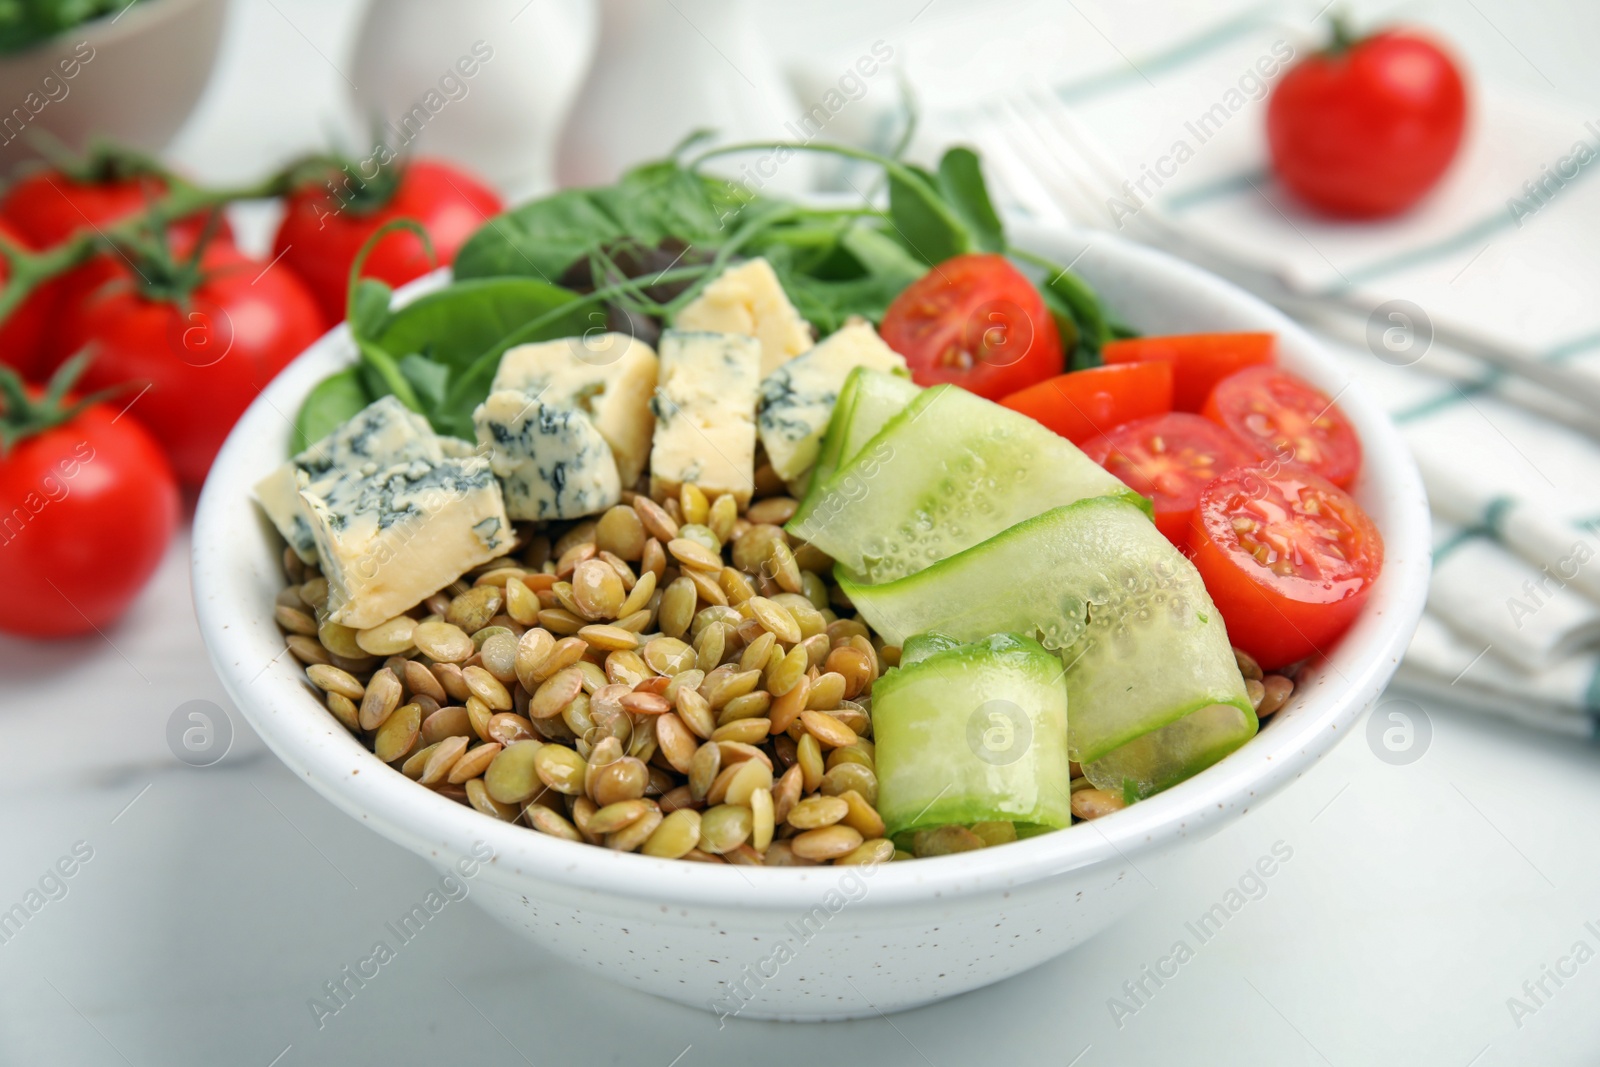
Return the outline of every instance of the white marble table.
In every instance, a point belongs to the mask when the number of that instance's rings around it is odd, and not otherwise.
[[[0,941],[0,1064],[268,1065],[429,1062],[691,1065],[728,1063],[1041,1064],[1593,1064],[1600,1049],[1600,962],[1560,963],[1578,941],[1600,950],[1600,856],[1589,842],[1600,817],[1600,751],[1426,703],[1433,738],[1421,759],[1400,767],[1381,761],[1358,733],[1292,787],[1187,855],[1140,867],[1155,888],[1151,903],[1073,954],[990,989],[889,1019],[801,1027],[743,1021],[729,1023],[616,987],[524,946],[470,906],[452,904],[336,1015],[318,1022],[308,1005],[435,877],[427,865],[349,820],[285,771],[232,712],[233,745],[217,765],[196,769],[176,761],[166,740],[169,718],[187,700],[227,702],[205,659],[188,601],[187,542],[181,537],[132,614],[104,637],[47,646],[0,640],[0,913],[39,890],[43,903],[19,932]],[[311,144],[337,111],[327,58],[341,56],[351,10],[304,0],[251,0],[239,6],[222,76],[178,154],[202,173],[225,175],[265,166]],[[1532,50],[1565,91],[1600,102],[1600,84],[1563,22],[1514,19],[1512,4],[1484,1],[1440,14],[1477,63],[1518,79],[1519,52]],[[1135,1000],[1124,989],[1182,938],[1195,952],[1174,976]],[[1239,888],[1248,896],[1220,931],[1201,941],[1187,925]],[[1548,965],[1573,972],[1518,1018],[1507,1006]],[[1260,886],[1240,878],[1275,847],[1291,856]],[[1474,11],[1517,33],[1514,47]]]

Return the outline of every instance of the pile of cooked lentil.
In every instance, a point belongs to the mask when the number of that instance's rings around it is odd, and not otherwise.
[[[319,618],[329,596],[326,578],[286,548],[283,562],[289,585],[277,596],[276,621],[331,714],[387,764],[422,786],[496,818],[565,839],[663,858],[770,866],[870,863],[958,852],[1016,840],[1011,822],[920,829],[898,850],[878,813],[870,707],[871,685],[900,658],[857,617],[831,577],[832,560],[781,529],[798,507],[768,466],[758,470],[756,499],[743,513],[731,494],[710,499],[692,483],[668,500],[633,492],[594,520],[521,527],[514,552],[472,570],[407,613],[359,631]],[[1268,675],[1238,652],[1251,699],[1262,719],[1283,707],[1294,687],[1288,675]],[[1121,796],[1093,787],[1073,764],[1071,810],[1076,819],[1095,819],[1125,806]]]

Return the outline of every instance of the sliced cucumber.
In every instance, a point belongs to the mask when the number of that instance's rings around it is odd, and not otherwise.
[[[879,585],[863,584],[838,567],[839,583],[863,618],[891,644],[904,644],[912,635],[936,631],[967,642],[1000,631],[1039,634],[1045,646],[1062,654],[1071,709],[1070,746],[1072,758],[1086,764],[1210,704],[1228,704],[1245,714],[1248,730],[1227,730],[1216,743],[1178,731],[1186,754],[1175,760],[1160,746],[1161,766],[1189,765],[1203,751],[1236,747],[1254,733],[1255,721],[1223,623],[1192,564],[1171,545],[1140,510],[1119,497],[1086,499],[1024,521],[985,542],[901,580]],[[1140,779],[1162,780],[1167,773],[1154,769]],[[1137,766],[1137,751],[1123,757],[1128,767]]]
[[[1200,772],[1240,746],[1256,732],[1257,722],[1249,710],[1221,703],[1205,706],[1177,720],[1141,736],[1113,750],[1098,759],[1083,765],[1083,772],[1095,786],[1116,792],[1131,800],[1147,797]]]
[[[924,827],[1010,820],[1020,829],[1064,827],[1070,823],[1070,788],[1067,743],[1068,695],[1061,681],[1060,660],[1032,638],[1011,634],[994,634],[976,642],[935,650],[915,663],[888,671],[873,687],[872,708],[879,811],[891,836]]]
[[[1122,495],[1135,502],[1144,500],[1083,454],[1075,445],[1028,418],[951,385],[926,389],[825,482],[813,486],[814,508],[790,520],[788,532],[819,547],[860,580],[877,583],[897,581],[989,538],[1018,522],[1050,508],[1101,495]]]
[[[922,390],[907,378],[859,366],[849,374],[837,400],[816,461],[809,474],[806,495],[796,514],[797,519],[808,515],[822,500],[820,488],[843,463],[855,457],[863,445],[879,432],[890,419],[908,406]]]
[[[939,652],[958,647],[963,643],[947,635],[935,631],[907,638],[902,648],[900,663],[900,667],[909,667]]]

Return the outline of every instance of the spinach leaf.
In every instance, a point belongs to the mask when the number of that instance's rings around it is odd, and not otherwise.
[[[961,220],[972,235],[974,245],[980,251],[997,253],[1005,250],[1006,242],[1002,223],[990,200],[982,174],[979,158],[970,148],[958,146],[948,150],[940,160],[938,175],[938,187],[951,209]]]
[[[531,276],[553,282],[594,247],[626,234],[618,222],[594,201],[589,190],[564,190],[501,214],[482,226],[459,250],[453,266],[457,280],[510,275]]]
[[[473,358],[453,376],[442,402],[429,417],[437,432],[472,440],[475,434],[471,413],[487,396],[502,355],[509,349],[521,344],[582,335],[587,329],[605,329],[605,310],[592,299],[561,290],[566,295],[566,299],[523,321]]]
[[[411,353],[401,358],[397,366],[401,374],[410,384],[427,411],[435,411],[443,404],[450,375],[449,367],[417,353]]]
[[[669,236],[703,248],[714,248],[728,237],[728,222],[753,200],[733,183],[700,176],[669,160],[638,166],[612,186],[561,191],[510,210],[483,225],[458,252],[454,265],[456,279],[514,275],[535,277],[552,282],[598,247],[625,239],[653,247]]]
[[[573,292],[526,276],[462,280],[421,297],[393,313],[382,331],[372,336],[373,342],[396,358],[416,353],[449,367],[456,375],[465,371],[475,359],[528,322],[575,299]]]
[[[375,399],[363,383],[357,367],[352,367],[325,378],[311,390],[296,417],[291,442],[291,454],[300,452],[325,436],[365,407]]]
[[[369,278],[363,278],[357,282],[351,292],[347,317],[352,334],[361,338],[373,338],[384,329],[388,321],[392,288],[383,282]]]

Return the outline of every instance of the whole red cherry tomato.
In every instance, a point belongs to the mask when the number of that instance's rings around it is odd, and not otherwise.
[[[399,217],[417,220],[428,234],[438,263],[431,261],[421,240],[413,233],[397,231],[383,239],[368,256],[362,273],[396,287],[424,274],[441,264],[450,264],[461,245],[504,205],[498,195],[479,179],[456,166],[430,159],[388,164],[374,180],[363,183],[345,173],[332,171],[328,184],[305,185],[288,198],[285,216],[275,238],[274,253],[304,281],[330,322],[344,320],[350,267],[367,239],[383,224]]]
[[[913,379],[918,385],[953,384],[995,401],[1063,372],[1063,352],[1059,331],[1036,287],[1001,255],[976,253],[956,256],[937,265],[903,291],[888,307],[879,332],[887,345],[905,357]]]
[[[51,403],[24,389],[19,379],[0,367],[0,423],[10,441],[0,452],[0,609],[0,632],[47,638],[84,633],[108,626],[123,613],[160,563],[179,519],[179,494],[172,471],[154,439],[132,418],[119,418],[120,400],[77,408],[69,401]]]
[[[88,296],[65,334],[73,352],[88,345],[96,356],[82,384],[88,390],[132,382],[135,393],[148,383],[149,391],[132,402],[129,411],[159,440],[183,483],[200,484],[233,423],[272,377],[322,333],[322,316],[304,286],[290,271],[248,257],[226,242],[211,242],[200,255],[181,262],[140,261],[136,277],[129,268],[119,268],[119,278]]]
[[[1438,181],[1456,155],[1465,126],[1468,104],[1465,82],[1454,60],[1435,42],[1413,31],[1389,30],[1352,42],[1337,27],[1333,46],[1293,67],[1274,88],[1267,109],[1267,137],[1274,168],[1285,185],[1305,202],[1330,215],[1353,218],[1377,218],[1399,213],[1418,201]]]

